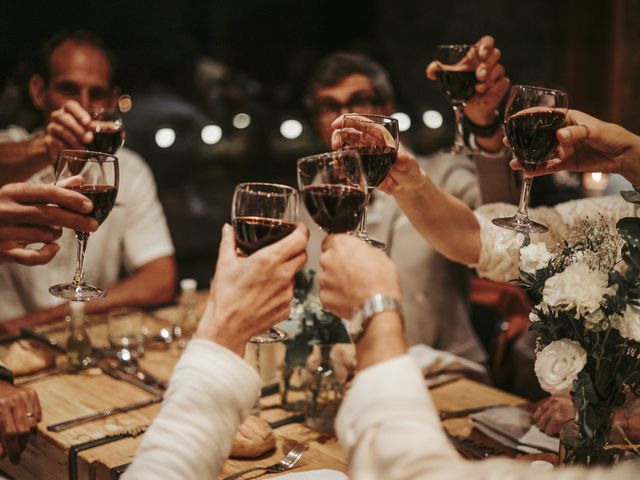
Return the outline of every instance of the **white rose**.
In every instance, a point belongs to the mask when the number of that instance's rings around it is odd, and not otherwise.
[[[592,329],[601,323],[605,319],[605,315],[601,308],[595,311],[586,314],[584,318],[585,322],[585,327],[588,329]]]
[[[640,307],[630,304],[628,304],[623,315],[622,319],[617,322],[615,326],[619,329],[621,336],[628,339],[640,342]]]
[[[549,314],[550,310],[548,306],[545,302],[541,302],[534,307],[535,310],[540,312],[545,315]],[[529,318],[532,323],[536,322],[541,320],[540,316],[535,312],[532,310],[529,315]]]
[[[547,267],[549,263],[554,257],[547,249],[545,243],[537,243],[535,244],[530,244],[527,246],[520,249],[520,262],[519,266],[521,270],[527,273],[533,274],[538,270]]]
[[[544,390],[553,395],[559,395],[568,394],[572,389],[573,383],[579,372],[586,366],[587,356],[586,351],[582,348],[578,342],[564,339],[563,340],[553,341],[537,354],[534,369],[541,386]]]
[[[537,322],[541,320],[540,318],[535,312],[531,311],[529,315],[529,320],[533,323]]]
[[[576,308],[579,315],[584,316],[592,313],[599,309],[604,295],[608,294],[612,295],[616,292],[613,287],[608,287],[608,277],[606,273],[590,269],[585,263],[576,263],[569,266],[563,271],[546,280],[543,290],[543,300],[552,307]]]

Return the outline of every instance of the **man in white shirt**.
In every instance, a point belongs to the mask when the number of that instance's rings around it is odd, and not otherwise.
[[[176,270],[173,247],[163,211],[159,202],[152,173],[142,159],[132,151],[121,149],[118,153],[120,169],[120,184],[116,206],[98,231],[89,238],[86,261],[87,282],[109,289],[107,297],[87,304],[87,313],[101,312],[119,306],[152,306],[172,300],[175,290]],[[48,123],[44,132],[30,136],[14,127],[0,135],[7,158],[13,159],[11,165],[19,168],[11,170],[12,176],[1,178],[2,182],[21,180],[36,172],[28,181],[34,183],[50,183],[53,179],[51,162],[60,150],[67,148],[84,149],[92,140],[89,111],[115,106],[120,90],[112,85],[114,58],[97,38],[90,34],[80,32],[55,38],[43,48],[41,65],[29,81],[29,90],[34,104],[43,114]],[[48,293],[49,285],[68,281],[72,278],[75,259],[75,239],[72,231],[65,229],[60,240],[60,251],[49,265],[29,268],[18,265],[4,265],[0,267],[0,319],[6,332],[16,331],[20,326],[37,324],[67,315],[69,306]],[[120,271],[126,272],[128,276],[120,280]]]

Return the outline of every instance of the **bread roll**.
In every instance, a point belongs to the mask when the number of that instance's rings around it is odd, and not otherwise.
[[[234,458],[250,458],[257,457],[275,448],[276,443],[273,431],[269,425],[265,420],[255,416],[249,416],[243,424],[239,428],[234,438],[230,456]]]
[[[46,368],[52,367],[55,362],[55,353],[49,348],[37,342],[23,339],[15,342],[10,346],[7,355],[4,359],[5,366],[12,371],[15,376],[30,374]]]

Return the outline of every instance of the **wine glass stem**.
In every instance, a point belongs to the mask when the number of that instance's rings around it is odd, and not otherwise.
[[[533,177],[523,176],[523,179],[517,215],[523,218],[528,218],[528,209],[530,193]]]
[[[83,232],[76,232],[77,246],[77,253],[76,268],[73,281],[73,285],[82,285],[86,284],[84,267],[85,261],[85,256],[86,248],[89,236],[89,233]]]
[[[369,203],[371,196],[371,192],[368,192],[366,198],[365,205],[361,221],[358,228],[358,232],[359,236],[363,237],[367,236],[367,211]]]
[[[259,343],[255,344],[256,350],[255,354],[256,366],[256,370],[260,378],[261,386],[262,384],[262,374],[260,354],[261,352],[262,344]],[[257,416],[260,416],[261,405],[260,404],[261,395],[261,391],[254,405],[252,413]]]
[[[455,116],[455,129],[454,148],[457,150],[461,150],[465,147],[464,143],[463,124],[464,111],[464,107],[462,103],[458,104],[454,104],[453,108]]]

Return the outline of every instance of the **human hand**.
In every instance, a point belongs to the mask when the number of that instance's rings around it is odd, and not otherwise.
[[[26,265],[36,265],[48,263],[55,255],[59,248],[54,242],[61,235],[63,227],[81,231],[92,232],[99,228],[96,220],[86,215],[92,211],[93,206],[90,200],[78,192],[56,186],[41,184],[13,183],[0,187],[0,262],[14,262]],[[26,248],[30,243],[45,243],[37,250]]]
[[[556,151],[558,157],[547,161],[542,168],[532,171],[527,171],[527,175],[534,176],[543,175],[558,171],[565,170],[584,172],[609,172],[618,173],[624,176],[634,185],[640,184],[640,137],[618,125],[602,121],[578,110],[568,110],[566,117],[566,126],[559,129],[556,133],[559,145]],[[513,169],[522,169],[517,159],[513,159],[510,164]]]
[[[572,401],[570,397],[556,396],[551,396],[542,400],[537,403],[532,417],[538,428],[548,435],[557,436],[564,424],[571,420],[575,417],[575,410]]]
[[[46,128],[45,141],[51,158],[53,161],[61,150],[70,149],[86,149],[86,146],[93,141],[93,133],[89,127],[91,120],[91,115],[77,102],[72,100],[65,103],[60,109],[56,110],[51,113],[50,120]]]
[[[13,464],[19,464],[21,452],[25,449],[29,434],[35,431],[38,423],[41,419],[41,409],[37,394],[32,390],[25,388],[18,388],[6,382],[0,382],[0,437],[1,441],[0,450],[0,457],[8,456]]]
[[[263,332],[289,316],[294,283],[293,278],[295,273],[300,270],[307,260],[306,247],[309,233],[305,226],[299,225],[291,234],[271,245],[264,247],[246,258],[237,254],[233,228],[229,225],[224,225],[218,260],[205,311],[198,327],[197,337],[209,339],[218,343],[241,356],[245,346],[252,336]]]
[[[496,111],[509,88],[510,81],[506,74],[504,67],[499,61],[501,57],[501,51],[495,47],[495,39],[490,36],[484,36],[475,43],[465,59],[471,64],[476,65],[475,69],[477,81],[475,88],[475,93],[465,104],[464,112],[466,117],[476,125],[485,126],[492,124],[496,117]],[[436,80],[438,71],[443,69],[442,63],[433,60],[426,68],[426,74],[429,79]]]
[[[320,258],[320,265],[323,270],[319,276],[320,300],[325,307],[337,315],[346,318],[350,318],[356,309],[375,294],[381,293],[400,300],[399,276],[395,266],[385,253],[370,246],[353,236],[341,234],[327,236],[322,243],[323,252]]]

